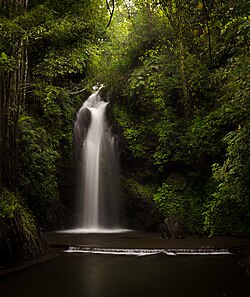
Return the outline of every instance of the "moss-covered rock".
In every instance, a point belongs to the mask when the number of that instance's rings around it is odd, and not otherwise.
[[[153,199],[154,187],[153,185],[144,185],[131,178],[121,177],[121,187],[123,204],[125,211],[126,218],[126,222],[129,228],[133,229],[148,230],[156,230],[158,229],[163,218],[160,214]]]
[[[49,246],[38,228],[34,217],[28,208],[23,204],[18,195],[4,189],[0,195],[0,266],[3,267],[11,266],[18,262],[38,257],[44,255],[49,250]]]

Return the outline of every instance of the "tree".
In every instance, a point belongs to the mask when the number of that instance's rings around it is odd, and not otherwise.
[[[0,187],[14,188],[17,184],[18,178],[18,118],[23,107],[26,94],[27,74],[28,64],[27,41],[19,24],[14,20],[27,11],[28,5],[28,1],[18,1],[12,0],[10,1],[1,1],[1,11],[2,27],[1,42],[0,79],[0,90],[1,88],[0,99],[1,106],[0,113],[0,145],[1,149],[0,168],[1,173],[0,180]]]

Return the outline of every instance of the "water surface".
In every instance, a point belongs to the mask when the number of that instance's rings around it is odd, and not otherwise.
[[[102,297],[154,297],[158,296],[171,297],[182,297],[186,296],[195,297],[217,297],[221,296],[234,297],[246,297],[250,296],[250,282],[244,269],[237,265],[238,257],[234,255],[214,256],[178,256],[174,257],[157,255],[141,257],[129,256],[94,255],[81,255],[64,254],[59,257],[45,263],[36,265],[26,270],[7,276],[0,278],[0,297]]]

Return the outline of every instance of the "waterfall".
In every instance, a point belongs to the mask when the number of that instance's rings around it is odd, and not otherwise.
[[[118,174],[119,168],[118,151],[116,137],[111,135],[110,129],[107,122],[106,110],[109,103],[103,101],[100,95],[101,86],[84,102],[77,114],[74,130],[74,134],[76,147],[77,171],[77,213],[78,215],[76,227],[87,231],[100,232],[103,230],[112,230],[120,227],[119,220]]]

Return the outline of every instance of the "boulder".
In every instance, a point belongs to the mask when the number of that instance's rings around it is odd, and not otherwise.
[[[164,222],[161,227],[161,233],[162,237],[167,239],[171,238],[176,239],[181,239],[185,237],[184,227],[183,223],[180,219],[176,218],[166,218],[164,221]]]

